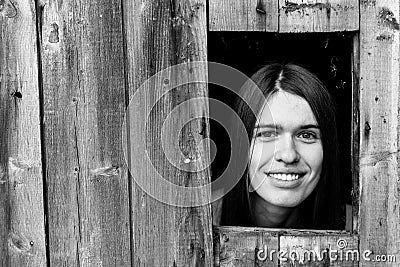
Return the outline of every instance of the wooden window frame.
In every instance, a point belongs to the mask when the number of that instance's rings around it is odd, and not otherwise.
[[[353,33],[351,60],[352,68],[352,131],[351,139],[352,143],[351,151],[352,155],[352,209],[352,230],[315,230],[309,229],[305,230],[293,229],[277,229],[253,227],[220,226],[214,225],[214,261],[216,266],[252,266],[255,264],[262,266],[278,266],[278,253],[270,254],[272,250],[283,253],[293,251],[298,251],[301,255],[306,251],[312,251],[317,246],[320,252],[336,249],[341,252],[337,247],[346,244],[342,251],[360,251],[359,250],[358,219],[359,209],[359,203],[358,199],[359,193],[358,177],[359,147],[359,103],[358,99],[359,95],[359,44],[359,31]],[[356,266],[357,262],[351,262],[338,261],[335,265],[334,261],[331,266]],[[281,261],[279,266],[289,266],[290,261],[287,262]],[[330,259],[324,259],[320,258],[320,263],[325,264]],[[265,248],[268,248],[268,256],[263,255]],[[281,255],[283,259],[286,256]]]
[[[273,3],[268,2],[268,7],[277,14],[271,14],[265,8],[268,1],[241,1],[225,0],[221,1],[209,1],[209,31],[242,31],[289,32],[325,32],[354,31],[352,55],[352,132],[351,136],[352,180],[352,231],[329,231],[274,229],[218,226],[213,226],[214,240],[214,254],[215,266],[277,266],[278,262],[277,258],[268,258],[262,263],[256,254],[266,246],[270,249],[292,249],[300,251],[311,250],[316,246],[320,248],[338,248],[343,241],[346,245],[343,250],[357,250],[360,254],[366,251],[383,255],[393,255],[396,251],[394,243],[395,237],[390,237],[395,231],[399,232],[399,226],[394,223],[400,218],[398,202],[390,196],[384,197],[383,192],[393,192],[399,186],[389,178],[396,180],[396,173],[390,163],[397,163],[397,158],[392,156],[397,149],[397,143],[379,143],[379,134],[387,135],[392,141],[398,135],[395,127],[387,127],[381,132],[378,125],[387,124],[388,117],[395,118],[398,94],[392,92],[393,99],[382,95],[376,88],[381,86],[384,92],[391,94],[390,85],[398,90],[399,80],[397,75],[398,65],[395,61],[399,58],[398,24],[395,17],[398,12],[398,1],[382,4],[375,1],[332,1],[322,4],[317,1],[308,1],[307,5],[299,1],[278,0]],[[371,263],[361,258],[357,261],[331,261],[329,266],[365,266]],[[380,194],[375,195],[372,188],[368,183],[372,179],[378,182],[378,175],[387,187],[374,183]],[[374,196],[386,199],[386,207],[380,208],[374,201]],[[376,104],[379,100],[392,106],[378,108],[383,114],[376,112]],[[374,210],[382,215],[386,215],[387,225],[383,225],[382,218],[372,214]],[[388,74],[382,72],[382,63],[389,63],[390,70]],[[280,266],[292,266],[289,261],[279,261]],[[384,235],[386,243],[382,245],[379,240]],[[324,261],[320,261],[317,266],[325,266]],[[378,170],[374,169],[379,164],[383,165]],[[374,153],[374,149],[378,149],[379,153]],[[335,14],[332,21],[332,10]],[[396,126],[398,121],[392,121]],[[388,209],[393,207],[393,213]],[[372,230],[373,235],[367,234]],[[383,177],[386,172],[388,177]],[[340,8],[342,12],[336,12]],[[378,219],[378,227],[375,220]],[[390,249],[389,244],[394,245]],[[316,21],[320,24],[311,23]],[[371,203],[374,207],[370,208]]]

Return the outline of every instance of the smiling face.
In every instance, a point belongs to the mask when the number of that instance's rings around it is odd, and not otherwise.
[[[263,199],[265,204],[274,207],[296,207],[310,195],[316,186],[320,178],[323,159],[323,151],[320,131],[314,115],[306,100],[296,95],[280,90],[270,97],[265,107],[259,115],[255,127],[250,150],[249,174],[252,188]]]

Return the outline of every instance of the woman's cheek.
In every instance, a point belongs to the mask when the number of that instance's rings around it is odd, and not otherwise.
[[[322,169],[323,157],[323,151],[322,144],[320,142],[310,145],[304,145],[302,146],[300,151],[300,155],[303,160],[311,169],[314,174],[318,174],[320,173]]]
[[[273,157],[274,149],[273,151],[274,146],[269,143],[256,143],[251,147],[250,154],[250,166],[249,171],[251,176],[255,175],[262,167],[266,172],[266,164],[267,166],[271,163],[270,162]]]

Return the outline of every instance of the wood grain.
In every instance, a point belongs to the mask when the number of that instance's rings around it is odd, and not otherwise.
[[[400,202],[400,185],[398,169],[398,140],[399,78],[399,1],[361,1],[360,36],[360,161],[359,165],[360,173],[359,233],[360,237],[360,249],[373,251],[373,255],[384,254],[399,256],[400,246]],[[383,263],[363,261],[359,266],[395,266],[399,263]]]
[[[49,261],[51,266],[131,266],[130,251],[130,226],[128,174],[122,151],[122,124],[126,102],[122,20],[121,1],[60,1],[46,0],[39,3],[41,14],[41,44],[43,76],[44,126],[44,142],[46,153],[46,173],[48,216]]]
[[[125,0],[124,5],[124,13],[127,42],[127,65],[130,96],[134,97],[139,91],[144,93],[139,98],[141,105],[130,105],[128,127],[129,154],[131,171],[133,178],[144,177],[145,186],[164,197],[163,201],[159,201],[142,189],[140,184],[132,183],[132,218],[133,222],[132,257],[134,266],[211,266],[213,261],[212,254],[212,230],[211,205],[196,207],[176,207],[173,203],[182,195],[159,186],[157,176],[176,185],[190,187],[203,185],[210,182],[210,175],[208,169],[197,172],[191,172],[179,169],[186,165],[191,170],[195,170],[193,161],[205,165],[208,161],[208,152],[207,143],[201,142],[208,133],[207,121],[208,105],[206,99],[187,106],[176,116],[173,116],[171,124],[164,125],[166,131],[182,130],[178,138],[168,135],[164,137],[166,148],[162,147],[161,131],[165,120],[174,107],[196,96],[203,97],[207,95],[207,87],[203,84],[189,84],[170,91],[169,86],[175,80],[190,78],[203,80],[207,78],[207,68],[192,68],[189,62],[207,59],[206,10],[206,0],[138,1]],[[154,83],[144,86],[144,90],[140,91],[141,85],[153,75],[168,67],[185,62],[189,65],[181,72],[168,72]],[[190,121],[182,129],[180,123],[181,119],[195,118],[200,116],[205,118]],[[196,197],[211,202],[210,191]],[[146,165],[138,150],[151,160],[152,165]],[[165,149],[172,151],[170,161],[166,158]],[[182,155],[188,160],[184,162],[179,160]],[[174,150],[174,144],[179,144],[179,149]],[[151,104],[154,100],[157,104],[152,108]],[[195,199],[194,195],[188,198]]]
[[[219,226],[214,228],[214,246],[215,266],[278,266],[278,261],[280,266],[358,266],[358,259],[362,258],[358,251],[358,236],[342,231],[305,230],[287,229],[276,229],[241,227]],[[331,260],[329,257],[329,251],[331,251]]]
[[[278,1],[258,0],[245,0],[241,1],[231,0],[213,0],[209,2],[209,31],[259,31],[276,32],[278,29]]]
[[[351,209],[352,213],[351,218],[351,229],[345,228],[352,231],[357,231],[358,227],[359,219],[359,200],[360,194],[359,173],[359,162],[360,140],[360,96],[359,98],[360,90],[360,42],[359,33],[356,33],[353,38],[353,45],[351,62],[352,68],[352,118],[351,155],[352,160],[351,164],[352,178],[352,185],[353,187],[351,192],[352,198],[352,205]]]
[[[282,259],[280,262],[280,266],[331,266],[358,266],[358,263],[362,256],[358,250],[358,237],[347,234],[348,235],[339,235],[303,235],[301,236],[285,235],[279,237],[280,250],[282,251]]]
[[[6,0],[1,2],[0,11],[0,123],[1,130],[0,138],[0,266],[46,266],[47,262],[46,256],[43,187],[40,132],[40,118],[38,61],[35,2],[19,0],[13,1]]]
[[[274,255],[273,251],[278,251],[279,244],[278,232],[258,231],[254,231],[249,229],[238,227],[220,227],[215,229],[214,238],[214,246],[217,248],[214,253],[216,258],[213,266],[277,266],[278,258]]]
[[[358,1],[352,0],[310,0],[306,1],[300,0],[279,0],[279,32],[324,32],[347,31],[355,31],[359,29],[359,5]]]

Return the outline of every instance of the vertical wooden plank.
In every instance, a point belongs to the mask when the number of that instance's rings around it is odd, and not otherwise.
[[[49,248],[51,266],[131,266],[130,247],[129,191],[127,170],[122,151],[122,124],[126,104],[125,93],[124,58],[121,2],[113,0],[84,1],[65,1],[45,0],[40,2],[42,35],[41,44],[43,75],[44,113],[44,127],[46,158],[46,176],[48,200]]]
[[[400,224],[400,184],[398,170],[398,127],[399,85],[399,0],[376,1],[370,0],[361,1],[360,40],[360,172],[360,215],[359,220],[360,250],[373,250],[373,256],[379,254],[398,255],[400,248]],[[390,262],[382,263],[363,260],[359,266],[395,266],[399,263]]]
[[[35,1],[11,1],[7,0],[0,3],[0,128],[0,220],[0,266],[46,266],[45,232],[44,215],[42,167],[40,133],[40,117],[38,65]]]
[[[225,0],[215,1],[211,0],[209,3],[209,31],[247,31],[248,25],[247,26],[248,6],[249,1],[243,1]]]
[[[247,31],[257,31],[276,32],[278,29],[278,1],[260,0],[248,0],[247,22],[248,26],[247,27]]]
[[[359,0],[293,0],[279,0],[279,32],[322,32],[345,31],[354,31],[359,29]]]
[[[341,267],[348,266],[358,266],[358,262],[363,258],[358,249],[358,237],[349,235],[338,234],[336,235],[300,235],[302,236],[284,235],[280,236],[279,240],[281,256],[280,266],[284,267],[295,266],[293,267],[304,266],[337,266]]]
[[[213,0],[209,2],[209,31],[259,31],[276,32],[278,29],[278,1],[258,0],[245,0],[241,1],[231,0]]]
[[[279,244],[278,232],[271,231],[271,232],[259,230],[259,231],[250,228],[234,227],[218,227],[215,233],[214,246],[219,247],[215,252],[215,258],[214,266],[250,266],[248,267],[257,266],[278,266],[278,248]]]
[[[145,86],[138,106],[132,105],[133,112],[129,113],[128,137],[130,138],[130,159],[132,176],[136,180],[138,176],[144,176],[146,182],[167,200],[162,202],[142,189],[138,183],[132,183],[132,190],[133,249],[132,260],[134,266],[211,266],[213,261],[212,252],[212,221],[210,204],[197,207],[178,207],[173,203],[181,195],[159,187],[159,183],[153,181],[158,174],[162,179],[187,188],[202,185],[210,182],[210,175],[207,168],[202,171],[192,172],[179,169],[183,166],[188,166],[189,170],[193,170],[192,160],[206,165],[208,154],[207,145],[201,140],[208,135],[207,119],[208,105],[206,100],[185,106],[178,116],[173,116],[172,124],[165,126],[167,131],[175,129],[182,130],[179,139],[167,135],[166,147],[170,147],[179,143],[179,149],[172,151],[172,156],[175,160],[184,154],[185,162],[171,162],[167,159],[161,143],[161,131],[165,120],[175,106],[191,98],[207,96],[207,87],[203,84],[192,84],[170,91],[166,89],[173,79],[180,79],[184,77],[207,80],[207,68],[191,67],[191,61],[207,61],[206,0],[136,1],[125,0],[124,5],[124,16],[127,41],[128,78],[131,98],[138,93],[142,84],[153,75],[170,66],[180,63],[189,63],[181,72],[170,73],[156,80],[156,84]],[[193,120],[181,129],[179,123],[180,117],[193,118],[203,116],[203,120]],[[144,151],[151,161],[152,166],[147,166],[137,151]],[[207,192],[200,198],[211,203],[211,192]],[[149,115],[146,110],[153,101],[158,102]],[[133,159],[141,162],[133,164]]]
[[[351,229],[347,229],[350,227],[346,227],[346,230],[356,231],[358,229],[359,211],[359,199],[360,195],[359,178],[359,162],[360,140],[360,106],[359,102],[360,86],[360,47],[359,32],[353,36],[352,61],[352,128],[352,132],[351,141],[352,145],[351,149],[352,161],[351,165],[352,173],[352,185],[353,187],[351,192],[352,196],[351,218]]]

